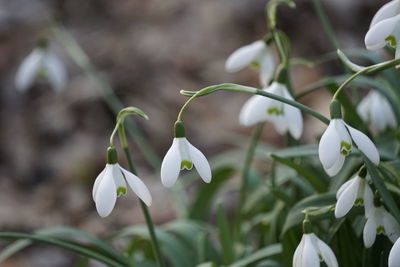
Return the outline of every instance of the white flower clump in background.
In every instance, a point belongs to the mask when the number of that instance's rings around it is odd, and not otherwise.
[[[357,112],[362,119],[366,122],[371,124],[373,128],[379,131],[383,131],[389,128],[395,129],[397,126],[397,122],[394,113],[388,100],[382,95],[376,91],[372,91],[363,98],[357,107]]]
[[[295,107],[267,97],[257,95],[251,97],[244,105],[241,110],[239,117],[240,123],[245,126],[251,126],[261,122],[265,122],[267,121],[272,123],[277,131],[281,134],[288,132],[296,139],[300,138],[303,131],[303,120],[302,115],[299,109]],[[285,85],[274,81],[271,85],[263,90],[270,93],[292,100],[293,98]]]
[[[54,90],[60,92],[65,88],[67,80],[67,73],[65,68],[61,60],[48,48],[46,43],[46,45],[39,46],[32,51],[23,61],[19,67],[16,75],[15,82],[15,86],[18,91],[23,92],[27,91],[34,83],[37,78],[45,78]]]
[[[276,65],[273,55],[269,48],[263,40],[259,40],[247,45],[242,47],[233,52],[228,58],[225,64],[225,68],[227,72],[236,72],[254,63],[259,66],[260,83],[263,87],[267,86],[273,77]]]

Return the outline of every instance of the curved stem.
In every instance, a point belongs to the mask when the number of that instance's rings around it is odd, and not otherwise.
[[[161,252],[155,232],[154,228],[154,224],[150,215],[148,208],[144,202],[139,198],[141,208],[144,215],[151,239],[152,246],[154,254],[156,261],[160,267],[164,267],[165,265],[162,256]],[[137,173],[131,157],[124,127],[125,126],[121,123],[118,128],[119,138],[126,158],[128,163],[129,169],[132,173],[136,175]]]

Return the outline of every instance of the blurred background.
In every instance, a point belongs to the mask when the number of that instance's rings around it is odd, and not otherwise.
[[[45,83],[38,82],[26,93],[18,93],[14,87],[14,77],[19,64],[34,48],[39,37],[49,29],[48,16],[56,16],[86,53],[103,78],[108,82],[125,106],[137,106],[149,115],[150,120],[135,119],[137,126],[151,145],[157,156],[154,165],[164,156],[172,141],[172,127],[179,109],[186,99],[179,94],[179,90],[198,90],[209,85],[230,82],[259,87],[257,72],[249,68],[233,75],[224,72],[224,63],[229,54],[239,47],[261,38],[266,32],[264,12],[265,0],[114,0],[61,1],[17,0],[0,0],[0,231],[33,231],[41,228],[62,225],[77,227],[100,237],[124,226],[144,222],[136,197],[131,194],[119,199],[113,212],[107,219],[101,219],[96,212],[91,193],[94,180],[105,164],[105,150],[116,118],[103,99],[98,84],[80,69],[57,40],[52,42],[52,50],[62,59],[68,70],[68,86],[62,93],[56,93]],[[238,113],[248,94],[220,92],[194,101],[185,114],[184,118],[188,139],[209,158],[236,146],[246,146],[247,141],[232,141],[233,136],[248,136],[252,130],[238,126]],[[334,50],[317,18],[309,0],[298,0],[296,9],[280,8],[278,25],[292,40],[293,56],[314,60],[324,54]],[[321,1],[333,24],[342,49],[364,48],[363,40],[373,14],[387,1],[367,0],[325,0]],[[168,190],[161,186],[158,172],[146,161],[135,142],[130,138],[131,149],[139,174],[152,191],[154,202],[150,209],[155,223],[160,224],[177,216]],[[49,246],[35,245],[0,266],[70,266],[74,255]],[[328,74],[337,74],[342,71],[334,61],[314,68],[299,66],[292,69],[293,86],[296,91]],[[324,127],[321,123],[305,115],[306,124],[301,143],[314,143]],[[326,115],[330,94],[320,91],[300,100]],[[282,139],[269,124],[263,132],[262,139],[277,146],[282,145]]]

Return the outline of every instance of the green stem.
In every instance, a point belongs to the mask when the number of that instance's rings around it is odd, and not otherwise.
[[[144,202],[139,198],[141,208],[144,215],[151,239],[152,247],[156,261],[160,267],[164,267],[165,265],[162,256],[161,252],[155,232],[154,228],[154,224],[150,215],[148,208]],[[123,150],[128,163],[129,169],[133,174],[137,175],[136,169],[133,163],[129,149],[123,124],[118,127],[119,138],[120,137],[121,146]]]
[[[53,26],[51,30],[55,37],[65,49],[67,53],[78,66],[82,69],[84,73],[90,77],[92,77],[101,93],[104,100],[111,110],[117,115],[120,110],[124,108],[124,106],[115,94],[108,83],[97,71],[94,65],[90,61],[88,57],[71,35],[70,36],[62,26]],[[161,163],[160,159],[144,136],[135,125],[134,120],[129,120],[127,129],[135,141],[149,164],[155,169],[159,169]]]
[[[266,97],[288,104],[297,108],[311,115],[319,120],[325,124],[329,124],[330,120],[321,114],[314,110],[296,101],[292,100],[261,90],[252,87],[239,85],[235,84],[225,83],[226,84],[221,84],[207,87],[195,92],[182,90],[181,94],[192,97],[187,101],[192,101],[196,97],[203,96],[220,90],[229,91],[239,92],[243,92],[260,95]]]
[[[320,0],[311,0],[311,1],[324,29],[330,40],[335,49],[339,49],[339,45],[338,40],[337,40],[332,26],[320,2]]]
[[[249,145],[247,149],[243,168],[239,197],[238,209],[235,228],[236,236],[239,237],[240,235],[241,224],[243,216],[243,205],[246,199],[248,189],[249,173],[250,175],[251,165],[254,157],[255,151],[263,129],[265,123],[259,123],[254,130],[250,140]]]

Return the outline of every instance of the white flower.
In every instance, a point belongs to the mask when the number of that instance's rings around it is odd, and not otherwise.
[[[185,169],[192,170],[193,164],[203,181],[210,184],[212,174],[210,166],[206,158],[203,153],[191,144],[189,142],[185,137],[174,137],[172,145],[166,154],[162,162],[161,169],[161,180],[164,186],[169,187],[173,186],[177,179],[181,170]]]
[[[357,175],[342,185],[337,192],[336,196],[337,200],[335,211],[335,217],[340,218],[346,215],[354,205],[364,205],[366,215],[373,206],[373,193],[366,180],[365,177],[361,177]]]
[[[388,260],[388,266],[391,267],[400,267],[400,237],[394,244],[390,252]]]
[[[16,75],[15,84],[17,90],[23,92],[30,88],[33,84],[36,78],[41,77],[45,77],[53,88],[57,91],[62,91],[65,87],[67,78],[67,74],[64,66],[57,56],[48,49],[42,47],[38,47],[29,55],[24,59],[19,68]]]
[[[387,99],[377,91],[371,91],[368,95],[364,97],[357,107],[357,111],[359,115],[365,122],[369,122],[373,127],[379,131],[383,131],[388,127],[393,128],[397,128],[397,122],[393,111]]]
[[[338,263],[336,258],[333,252],[329,246],[324,242],[317,237],[313,232],[308,234],[303,234],[302,238],[300,243],[296,249],[293,258],[293,267],[320,267],[320,262],[324,262],[329,267],[337,267]]]
[[[319,157],[324,169],[328,175],[333,176],[337,174],[341,169],[344,163],[345,157],[351,153],[354,142],[359,150],[375,164],[379,164],[380,158],[378,150],[370,139],[363,133],[348,125],[341,119],[331,119],[328,127],[322,136],[319,143]]]
[[[113,209],[115,205],[118,196],[125,195],[127,191],[126,185],[127,183],[134,193],[148,206],[150,206],[152,202],[152,197],[147,187],[140,178],[123,168],[117,163],[113,164],[107,164],[105,168],[98,176],[95,181],[93,188],[92,195],[95,202],[98,213],[101,217],[105,217],[109,215]]]
[[[400,0],[396,0],[389,2],[380,8],[373,18],[369,29],[365,37],[365,44],[367,49],[371,50],[375,50],[383,47],[388,44],[396,48],[396,58],[399,58],[400,54],[399,44],[400,40],[400,32],[398,29],[400,18]]]
[[[227,72],[235,72],[240,70],[244,68],[252,63],[256,63],[259,67],[260,75],[260,82],[263,87],[267,86],[271,80],[273,76],[275,68],[275,63],[273,55],[269,48],[264,41],[260,40],[252,43],[248,45],[242,47],[233,52],[228,58],[225,64],[225,68]]]
[[[239,122],[245,126],[251,126],[259,122],[268,121],[274,124],[276,130],[281,134],[288,132],[296,139],[299,139],[303,130],[303,119],[300,110],[292,106],[273,99],[262,96],[256,95],[250,98],[244,105],[241,110],[239,117]],[[277,82],[273,82],[269,87],[263,90],[270,93],[292,100],[294,99],[290,94],[286,86]]]
[[[400,234],[400,226],[392,215],[385,210],[383,206],[377,207],[373,206],[366,216],[367,217],[367,221],[364,227],[363,236],[364,244],[366,248],[370,248],[375,241],[377,234],[385,234],[393,243],[399,238]]]

